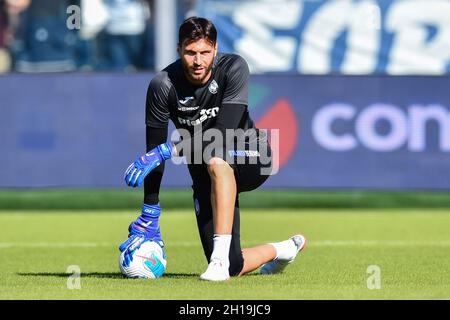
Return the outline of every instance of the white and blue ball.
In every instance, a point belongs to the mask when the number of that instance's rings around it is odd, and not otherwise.
[[[161,277],[165,273],[167,262],[163,248],[156,242],[150,239],[146,239],[141,243],[136,244],[136,249],[133,248],[133,244],[127,249],[122,252],[119,257],[119,267],[122,274],[130,278],[147,278],[152,279]]]

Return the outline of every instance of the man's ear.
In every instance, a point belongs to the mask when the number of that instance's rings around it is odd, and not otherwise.
[[[216,57],[218,50],[218,44],[216,41],[215,48],[214,57]]]
[[[181,50],[180,45],[177,45],[177,52],[180,57],[181,55]]]

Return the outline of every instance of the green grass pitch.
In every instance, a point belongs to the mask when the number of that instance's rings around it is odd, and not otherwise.
[[[260,276],[256,271],[246,276],[219,283],[199,281],[199,276],[207,266],[198,237],[193,210],[166,209],[160,219],[168,258],[168,266],[164,278],[151,280],[124,279],[118,269],[118,246],[125,238],[128,224],[137,214],[134,210],[36,211],[0,211],[0,299],[219,299],[282,299],[286,300],[311,299],[450,299],[450,209],[445,209],[271,209],[243,209],[241,215],[241,238],[244,247],[272,241],[282,240],[301,231],[308,239],[308,245],[282,275]],[[81,270],[80,289],[69,289],[68,284],[74,283],[67,271],[70,265],[77,265]]]

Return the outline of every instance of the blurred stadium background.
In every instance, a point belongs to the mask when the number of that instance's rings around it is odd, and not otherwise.
[[[247,59],[251,69],[250,109],[259,127],[280,129],[279,172],[264,184],[265,189],[340,190],[355,192],[362,190],[395,191],[438,191],[440,202],[450,188],[450,115],[449,111],[450,63],[450,0],[425,1],[302,1],[298,0],[248,1],[177,0],[160,1],[110,0],[68,1],[23,0],[19,1],[0,1],[1,69],[4,73],[0,77],[0,127],[1,133],[0,188],[20,188],[20,195],[30,188],[102,188],[125,189],[121,176],[129,161],[144,149],[144,108],[146,88],[154,73],[176,59],[177,27],[184,18],[193,15],[205,16],[213,20],[219,30],[219,49],[238,53]],[[171,163],[165,172],[163,186],[167,188],[185,188],[190,186],[186,167]]]
[[[155,73],[177,58],[176,51],[178,24],[191,15],[205,16],[214,22],[219,31],[219,50],[238,53],[248,61],[251,70],[250,111],[259,128],[280,129],[279,172],[268,180],[260,190],[242,195],[241,207],[264,211],[288,208],[293,212],[311,208],[350,209],[357,214],[361,208],[422,208],[420,212],[432,216],[432,208],[438,208],[447,224],[450,205],[450,0],[250,0],[233,1],[195,0],[82,0],[78,1],[30,0],[0,0],[0,208],[5,216],[17,211],[81,209],[88,210],[127,209],[131,217],[137,214],[142,202],[143,191],[126,189],[122,178],[124,169],[145,147],[144,107],[147,85]],[[163,178],[162,207],[168,209],[192,209],[190,180],[186,167],[169,161]],[[450,235],[442,230],[439,248],[447,250]]]

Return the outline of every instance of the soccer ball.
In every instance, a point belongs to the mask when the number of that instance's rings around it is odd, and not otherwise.
[[[130,278],[158,278],[162,276],[166,269],[167,262],[163,248],[156,242],[150,239],[147,239],[142,241],[138,241],[134,243],[120,254],[119,259],[119,267],[122,274]]]

